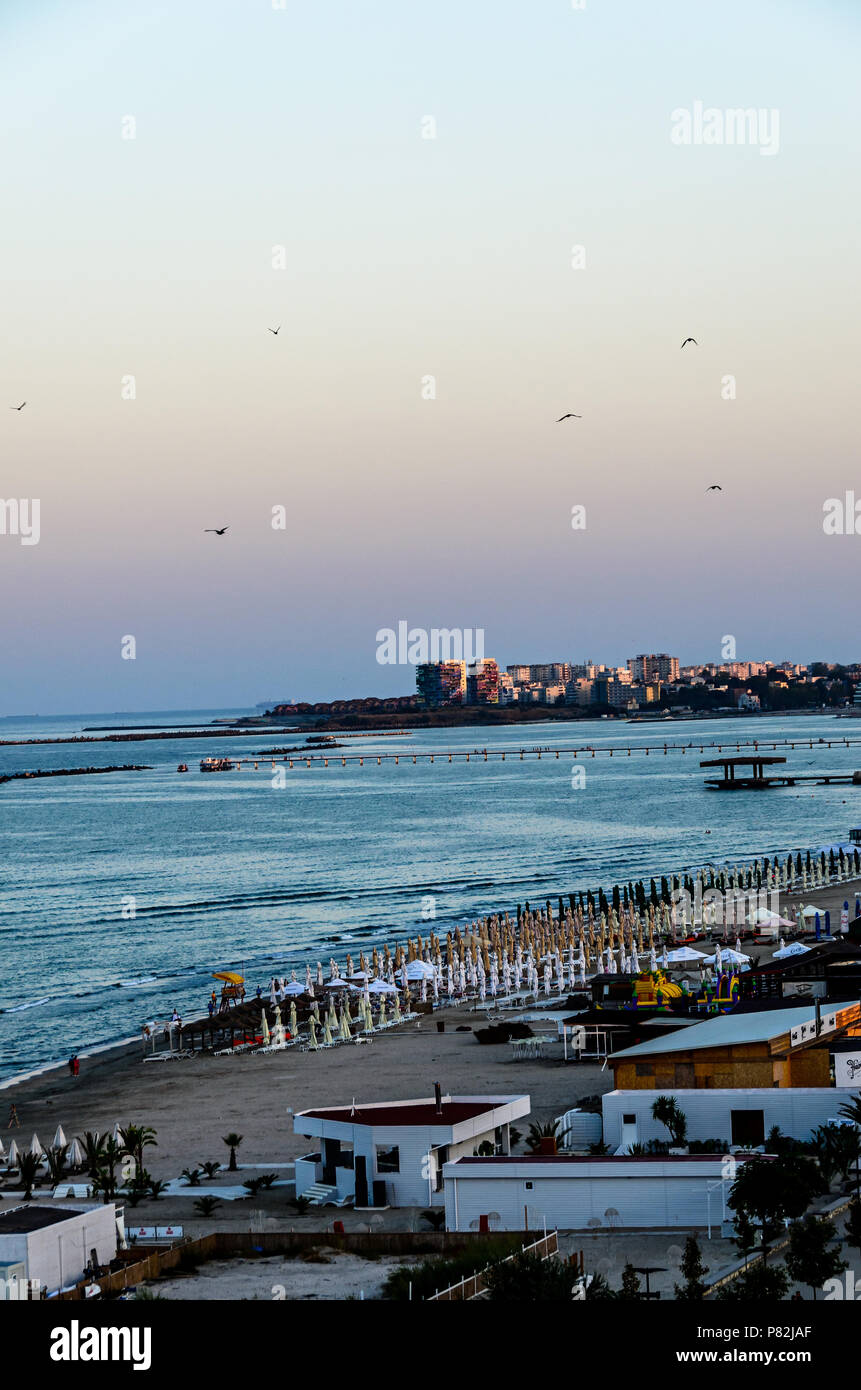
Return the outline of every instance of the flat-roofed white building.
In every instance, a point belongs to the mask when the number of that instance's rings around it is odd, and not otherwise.
[[[29,1281],[49,1294],[76,1284],[82,1277],[94,1251],[98,1265],[108,1265],[116,1256],[118,1241],[118,1218],[114,1203],[74,1209],[28,1203],[0,1211],[0,1298],[17,1297],[16,1288]]]
[[[558,1154],[477,1159],[469,1156],[443,1166],[447,1230],[466,1231],[487,1225],[490,1230],[539,1230],[544,1227],[571,1230],[720,1227],[727,1214],[726,1203],[734,1176],[733,1161],[723,1154],[711,1155],[643,1157],[581,1156]]]
[[[530,1113],[530,1098],[523,1095],[493,1096],[438,1096],[429,1098],[308,1110],[294,1115],[294,1132],[321,1139],[321,1151],[296,1160],[296,1193],[321,1202],[353,1200],[356,1207],[381,1206],[444,1205],[442,1170],[446,1162],[474,1152],[482,1143],[491,1145],[495,1153],[510,1153],[510,1124]]]
[[[687,1140],[723,1139],[731,1146],[763,1146],[770,1130],[776,1125],[786,1135],[801,1140],[808,1140],[815,1128],[830,1121],[840,1121],[840,1106],[846,1099],[846,1092],[830,1087],[801,1087],[688,1089],[669,1087],[664,1090],[615,1090],[602,1095],[603,1141],[615,1153],[631,1144],[670,1139],[666,1127],[652,1117],[652,1106],[658,1095],[673,1095],[687,1120]]]

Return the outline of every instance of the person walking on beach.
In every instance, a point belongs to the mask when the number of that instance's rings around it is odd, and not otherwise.
[[[13,1127],[21,1128],[21,1123],[16,1106],[13,1102],[10,1106],[7,1128],[11,1129]]]
[[[72,1074],[74,1078],[77,1078],[79,1074],[79,1060],[76,1053],[72,1059]]]

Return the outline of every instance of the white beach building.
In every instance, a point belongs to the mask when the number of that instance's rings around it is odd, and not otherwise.
[[[546,1229],[588,1230],[700,1228],[721,1230],[728,1214],[726,1204],[734,1176],[734,1160],[725,1155],[633,1157],[554,1155],[533,1155],[484,1159],[468,1157],[444,1165],[446,1226],[449,1231],[490,1230],[538,1231]]]
[[[510,1154],[510,1124],[530,1114],[529,1096],[442,1096],[438,1086],[436,1097],[308,1110],[294,1115],[294,1132],[320,1139],[320,1150],[295,1161],[296,1195],[307,1195],[314,1204],[352,1201],[357,1208],[391,1206],[442,1206],[444,1201],[442,1170],[447,1162],[472,1153],[482,1145],[490,1145],[494,1153]]]
[[[21,1298],[20,1289],[29,1281],[49,1295],[78,1283],[95,1253],[96,1264],[106,1266],[116,1257],[120,1219],[113,1203],[75,1209],[27,1203],[0,1211],[0,1299]]]

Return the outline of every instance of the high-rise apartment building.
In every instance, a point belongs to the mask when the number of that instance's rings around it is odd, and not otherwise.
[[[634,680],[647,682],[659,680],[665,683],[671,683],[679,681],[679,659],[664,653],[659,654],[641,654],[628,660],[627,666]]]
[[[466,663],[462,661],[449,661],[444,662],[420,664],[416,669],[416,691],[422,704],[433,707],[463,703],[466,696]]]
[[[499,673],[497,661],[487,658],[470,664],[466,680],[466,703],[471,704],[497,704],[499,700]]]

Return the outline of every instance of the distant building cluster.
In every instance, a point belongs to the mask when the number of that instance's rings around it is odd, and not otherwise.
[[[730,709],[751,711],[812,705],[851,705],[857,686],[859,697],[855,706],[861,711],[861,664],[845,667],[836,664],[744,661],[681,666],[678,657],[665,653],[642,653],[628,659],[624,666],[562,661],[509,665],[501,672],[495,660],[429,662],[416,667],[417,702],[421,707],[438,708],[453,705],[572,705],[619,713],[635,713],[641,710]]]

